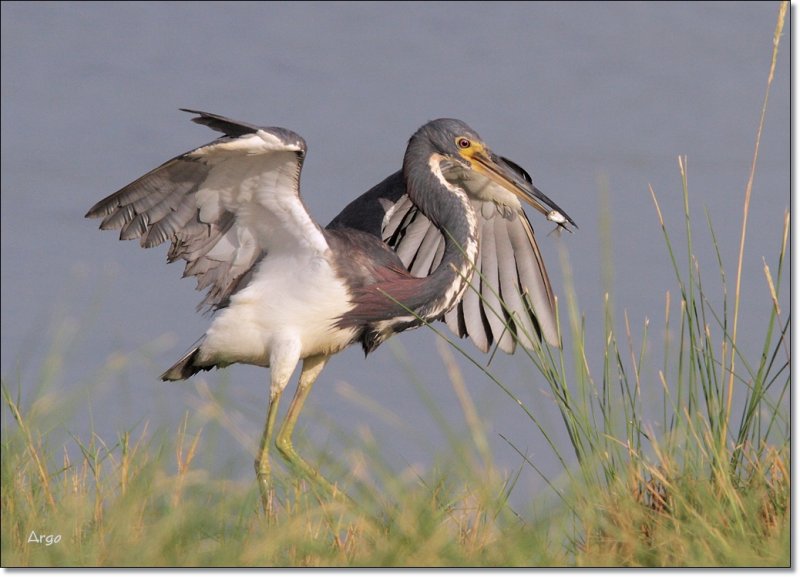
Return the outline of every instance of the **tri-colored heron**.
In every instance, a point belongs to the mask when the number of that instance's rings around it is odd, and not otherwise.
[[[529,348],[539,337],[559,347],[552,289],[529,221],[522,208],[522,199],[560,225],[573,220],[539,190],[520,166],[491,152],[475,131],[459,120],[439,119],[426,123],[410,138],[401,169],[352,202],[324,230],[310,217],[300,197],[299,182],[306,151],[304,138],[284,128],[260,127],[199,111],[185,110],[196,115],[193,120],[225,135],[169,161],[91,207],[86,217],[103,217],[100,229],[121,229],[120,239],[139,239],[144,248],[171,242],[167,260],[186,260],[184,276],[197,276],[197,289],[208,291],[200,306],[216,312],[209,328],[192,349],[160,377],[164,380],[183,380],[202,370],[239,363],[270,367],[269,406],[255,466],[264,508],[271,502],[269,450],[281,395],[299,361],[303,361],[297,389],[275,442],[289,464],[330,492],[335,488],[298,455],[292,445],[292,432],[307,396],[330,356],[359,341],[367,354],[392,335],[441,318],[460,336],[468,336],[485,352],[493,345],[512,353],[517,342]]]

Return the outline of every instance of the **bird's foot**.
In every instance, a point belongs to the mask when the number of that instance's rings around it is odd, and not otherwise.
[[[274,490],[271,481],[270,471],[268,467],[263,467],[261,462],[256,461],[255,465],[257,482],[259,489],[262,511],[268,521],[274,517]]]

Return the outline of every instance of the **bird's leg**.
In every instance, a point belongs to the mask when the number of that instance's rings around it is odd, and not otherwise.
[[[264,513],[269,518],[272,512],[273,491],[270,478],[269,450],[274,426],[278,410],[279,401],[281,396],[282,390],[271,387],[269,397],[269,404],[266,423],[262,436],[255,462],[255,469]]]
[[[263,510],[268,518],[272,515],[273,488],[270,477],[269,451],[274,427],[276,420],[280,398],[294,371],[299,359],[300,350],[299,343],[288,340],[274,347],[270,356],[270,371],[271,377],[268,409],[266,422],[255,462],[255,468]]]
[[[287,412],[285,419],[277,435],[276,444],[277,448],[287,461],[296,471],[300,472],[331,495],[337,494],[335,488],[316,469],[312,467],[298,455],[293,446],[291,438],[296,423],[305,401],[315,381],[327,362],[329,357],[325,355],[320,355],[312,357],[305,358],[296,393]]]

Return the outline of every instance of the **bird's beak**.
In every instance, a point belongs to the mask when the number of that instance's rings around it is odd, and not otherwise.
[[[564,222],[568,222],[577,228],[576,224],[559,206],[533,185],[528,174],[519,166],[496,155],[486,148],[473,151],[467,158],[473,169],[514,194],[521,200],[527,203],[546,216],[550,220],[562,226]]]

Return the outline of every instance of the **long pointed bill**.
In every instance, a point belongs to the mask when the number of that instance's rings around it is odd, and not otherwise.
[[[565,228],[564,223],[568,222],[577,228],[575,222],[554,202],[531,183],[530,177],[523,169],[512,162],[497,156],[489,151],[485,150],[470,155],[471,164],[474,169],[515,195],[520,199],[545,215],[548,219]]]

